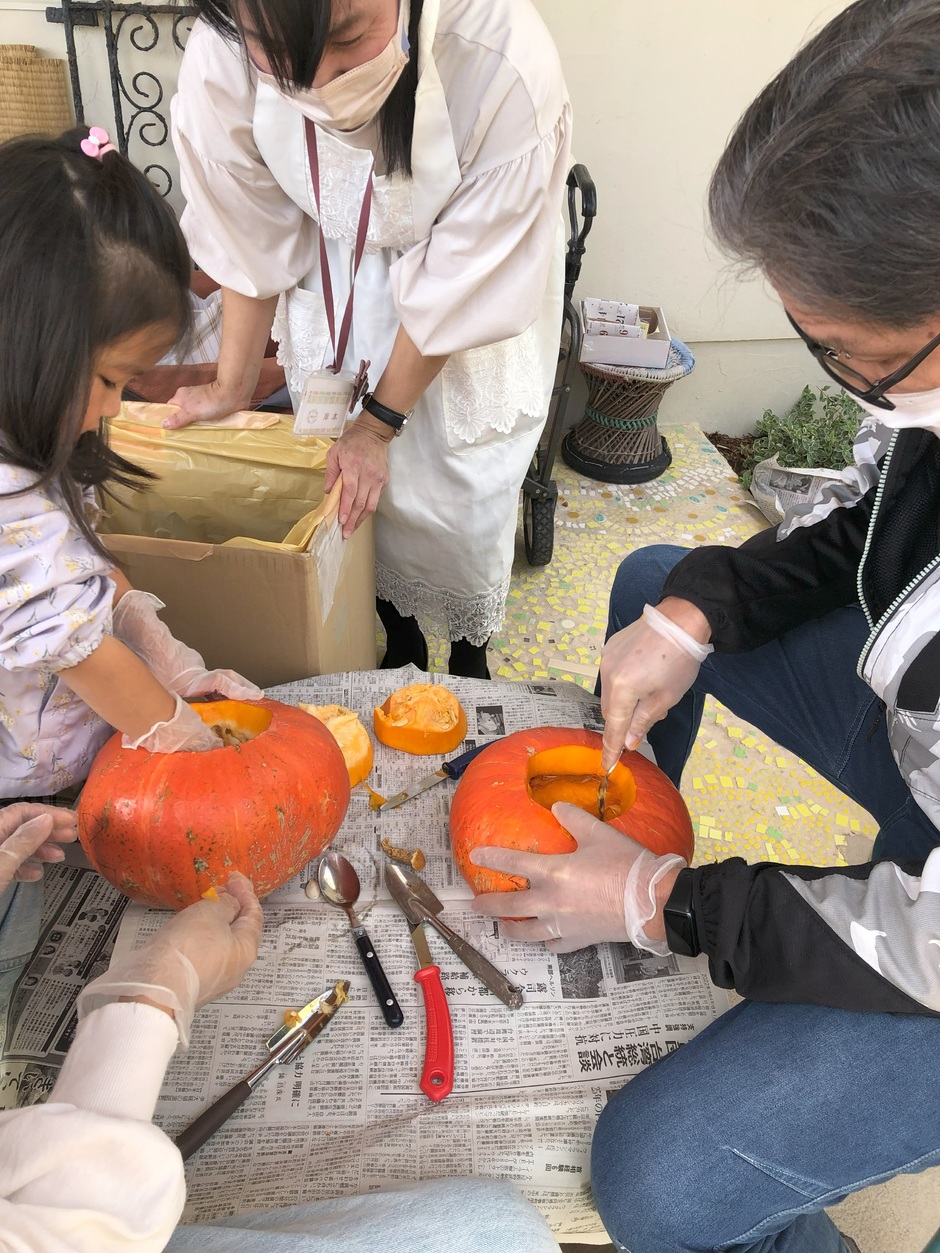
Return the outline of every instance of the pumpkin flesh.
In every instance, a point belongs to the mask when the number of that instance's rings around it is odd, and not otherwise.
[[[597,817],[597,790],[601,779],[601,736],[596,732],[557,728],[538,728],[516,733],[488,746],[467,768],[456,789],[451,806],[451,839],[456,865],[475,893],[518,890],[528,886],[524,878],[472,865],[469,857],[475,847],[495,845],[548,854],[572,852],[576,843],[549,811],[558,800],[572,803]],[[625,751],[609,776],[607,799],[607,822],[658,854],[676,852],[690,862],[695,844],[690,817],[679,792],[656,765],[638,753]]]
[[[349,776],[350,787],[354,787],[365,779],[371,771],[374,761],[374,752],[370,738],[358,715],[354,711],[339,705],[318,706],[301,703],[298,707],[319,720],[330,730],[343,755]]]
[[[343,756],[326,726],[299,710],[269,700],[196,703],[192,706],[208,725],[228,727],[237,741],[209,752],[160,754],[122,747],[119,733],[97,755],[79,802],[79,839],[93,867],[130,898],[157,908],[180,909],[202,897],[211,887],[224,887],[232,869],[247,874],[262,897],[298,872],[330,843],[344,818],[349,799],[349,780]]]
[[[467,720],[465,712],[454,694],[441,684],[412,684],[393,692],[382,705],[374,709],[374,728],[377,739],[387,746],[416,755],[445,755],[460,745],[467,733]]]

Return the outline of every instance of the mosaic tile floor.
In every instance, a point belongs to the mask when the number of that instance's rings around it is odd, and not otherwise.
[[[655,543],[737,543],[767,525],[729,467],[695,424],[669,427],[673,464],[659,479],[638,487],[613,487],[582,478],[558,460],[554,473],[559,490],[553,561],[545,568],[528,567],[520,540],[503,631],[490,642],[490,668],[502,678],[565,679],[593,688],[606,626],[608,592],[621,557],[633,549]],[[698,864],[738,854],[747,859],[834,865],[866,861],[876,829],[871,817],[796,758],[710,700],[683,782],[683,790],[696,827]],[[443,644],[432,645],[432,669],[445,669]]]

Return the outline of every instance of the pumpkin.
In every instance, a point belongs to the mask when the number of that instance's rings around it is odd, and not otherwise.
[[[368,776],[373,766],[374,752],[370,738],[358,715],[354,711],[339,705],[318,706],[302,703],[297,706],[326,725],[336,741],[343,755],[349,776],[350,787],[354,787]]]
[[[379,741],[387,746],[417,755],[442,755],[450,752],[462,742],[468,731],[466,714],[455,695],[444,686],[437,684],[413,684],[394,691],[382,705],[374,709],[374,730]]]
[[[602,777],[601,758],[602,737],[597,732],[547,727],[514,733],[488,746],[470,763],[458,785],[451,803],[450,828],[454,858],[461,873],[476,893],[524,889],[528,883],[522,878],[470,864],[473,849],[490,844],[549,854],[572,852],[576,843],[549,811],[556,801],[567,801],[597,816],[598,786]],[[692,823],[680,793],[656,765],[637,752],[624,752],[609,776],[605,820],[657,854],[676,853],[691,862],[694,844]]]
[[[163,754],[122,747],[120,733],[111,738],[96,757],[80,798],[78,813],[79,839],[93,867],[129,898],[153,907],[180,909],[227,882],[230,871],[239,870],[251,879],[260,897],[270,892],[298,872],[332,841],[345,815],[351,790],[342,753],[325,725],[300,710],[269,700],[196,703],[192,706],[207,724],[226,734],[229,744],[210,751]]]

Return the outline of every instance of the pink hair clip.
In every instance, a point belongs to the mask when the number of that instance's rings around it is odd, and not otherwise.
[[[108,134],[102,127],[92,126],[87,137],[81,141],[80,146],[82,151],[88,156],[101,161],[104,155],[109,152],[117,151],[116,146],[110,143]]]

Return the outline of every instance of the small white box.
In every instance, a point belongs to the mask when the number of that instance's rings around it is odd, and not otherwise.
[[[579,305],[583,337],[579,358],[582,363],[602,365],[622,365],[661,369],[665,367],[669,356],[671,337],[663,311],[660,307],[639,306],[639,315],[642,320],[649,322],[649,331],[645,338],[630,338],[623,336],[590,334],[585,328],[585,300]]]

